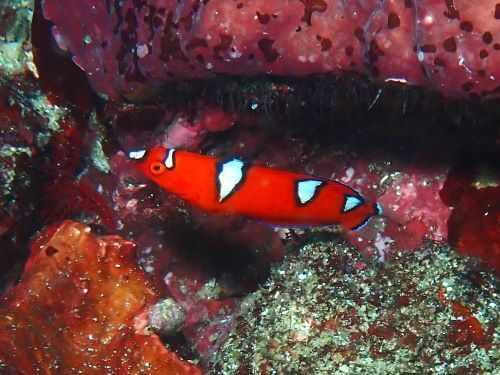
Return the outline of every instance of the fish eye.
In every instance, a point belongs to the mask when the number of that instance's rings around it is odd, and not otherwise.
[[[157,161],[150,163],[150,172],[154,175],[159,175],[165,172],[165,167],[163,163],[158,161]]]

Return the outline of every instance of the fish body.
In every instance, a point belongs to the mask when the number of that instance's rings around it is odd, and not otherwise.
[[[364,225],[372,216],[382,214],[379,204],[368,202],[355,190],[339,182],[306,174],[249,164],[238,158],[222,159],[170,148],[156,147],[148,151],[142,150],[130,152],[129,156],[137,161],[139,169],[151,180],[163,188],[204,211],[215,213],[235,214],[269,224],[283,226],[319,226],[339,224],[348,229],[356,229]]]

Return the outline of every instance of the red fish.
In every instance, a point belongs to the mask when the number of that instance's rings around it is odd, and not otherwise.
[[[357,191],[337,181],[256,165],[251,165],[238,158],[220,159],[170,148],[156,147],[150,150],[130,151],[129,157],[138,161],[138,167],[146,176],[164,189],[207,212],[236,214],[269,224],[281,226],[320,226],[338,224],[352,230],[360,228],[373,216],[382,214],[379,204],[367,202]]]

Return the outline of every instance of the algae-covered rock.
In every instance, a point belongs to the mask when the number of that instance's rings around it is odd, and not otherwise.
[[[255,293],[247,297],[240,318],[218,354],[213,365],[213,372],[219,374],[249,373],[254,374],[299,374],[432,373],[489,373],[499,366],[498,347],[500,340],[498,328],[500,299],[493,275],[469,269],[466,265],[466,259],[458,257],[450,247],[430,244],[415,252],[406,252],[389,263],[369,264],[352,249],[341,243],[328,242],[306,245],[297,256],[290,256],[282,265],[275,269],[269,281]]]
[[[0,73],[11,75],[24,74],[25,71],[30,71],[36,76],[36,68],[33,62],[33,57],[30,39],[31,29],[31,23],[34,7],[34,1],[30,0],[8,0],[0,2]]]

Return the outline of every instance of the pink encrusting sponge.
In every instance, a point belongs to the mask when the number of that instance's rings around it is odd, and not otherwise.
[[[93,0],[42,0],[44,16],[54,23],[53,33],[60,47],[73,53],[75,62],[85,71],[95,90],[111,97],[125,96],[133,98],[173,80],[210,78],[218,74],[245,76],[269,74],[299,76],[316,73],[358,72],[377,81],[397,81],[430,88],[452,97],[467,97],[498,98],[500,93],[500,4],[495,0],[485,0],[478,3],[462,0],[433,1],[429,0],[379,1],[300,0],[205,1],[185,0],[102,1]]]

